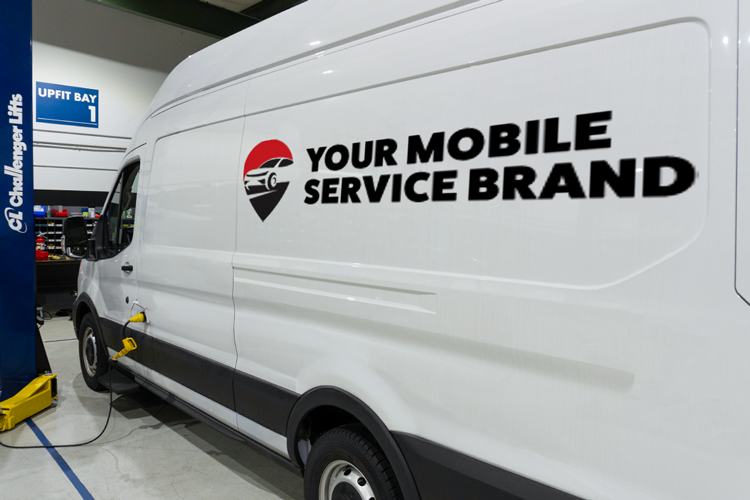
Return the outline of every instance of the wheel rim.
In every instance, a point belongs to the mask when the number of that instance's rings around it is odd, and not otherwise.
[[[318,496],[319,500],[376,500],[372,487],[362,472],[349,462],[342,460],[338,460],[328,464],[321,477]]]
[[[83,333],[83,340],[81,344],[83,364],[86,372],[89,377],[94,377],[97,369],[97,349],[95,333],[91,327],[87,327]]]

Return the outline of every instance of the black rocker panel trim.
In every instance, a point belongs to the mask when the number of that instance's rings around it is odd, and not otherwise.
[[[432,500],[453,500],[461,498],[476,500],[581,500],[580,498],[508,471],[464,455],[458,452],[410,434],[394,432],[393,434],[409,465],[422,498]]]
[[[273,432],[286,436],[288,418],[294,406],[299,398],[298,394],[247,374],[235,370],[234,377],[234,395],[236,410],[240,415],[254,421]]]
[[[157,366],[156,371],[200,394],[234,411],[235,409],[232,385],[234,369],[221,364],[207,358],[152,337],[152,350]]]
[[[293,465],[289,460],[259,443],[239,433],[225,424],[193,406],[167,391],[140,376],[133,373],[125,367],[120,367],[120,369],[126,372],[142,387],[196,419],[201,421],[210,427],[230,438],[244,443],[264,455],[275,461],[290,471],[299,474],[300,470]]]
[[[136,375],[135,378],[143,387],[184,412],[220,432],[228,437],[246,444],[265,456],[270,458],[295,474],[299,475],[301,471],[296,467],[289,460],[259,443],[241,434],[193,406],[143,378]]]
[[[125,336],[134,338],[138,347],[131,355],[133,360],[230,409],[235,411],[234,398],[232,383],[234,373],[234,369],[177,346],[160,340],[132,329],[128,327]],[[110,320],[101,317],[102,332],[107,345],[116,350],[122,343],[122,326]]]

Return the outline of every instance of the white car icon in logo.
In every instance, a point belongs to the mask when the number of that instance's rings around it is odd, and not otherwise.
[[[291,160],[283,158],[274,158],[263,163],[259,168],[248,171],[244,178],[244,185],[246,192],[251,198],[265,194],[276,189],[279,183],[278,174],[272,170],[276,167],[280,168],[288,166],[292,164]]]

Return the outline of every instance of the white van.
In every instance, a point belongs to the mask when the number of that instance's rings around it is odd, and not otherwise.
[[[304,472],[306,499],[617,499],[750,499],[750,215],[750,100],[750,0],[486,0],[311,0],[188,58],[166,79],[133,140],[97,228],[91,253],[82,264],[74,320],[81,343],[83,376],[95,390],[108,353],[121,349],[125,320],[145,308],[149,323],[127,325],[139,348],[121,362],[135,381],[235,436],[251,441]]]

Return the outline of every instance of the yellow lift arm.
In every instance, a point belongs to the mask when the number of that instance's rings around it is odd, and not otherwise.
[[[53,399],[57,399],[56,374],[44,374],[35,379],[13,397],[4,401],[0,402],[0,431],[5,431],[13,428],[16,424],[50,406]]]

